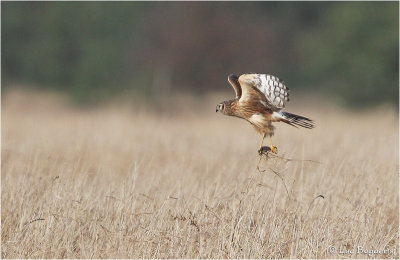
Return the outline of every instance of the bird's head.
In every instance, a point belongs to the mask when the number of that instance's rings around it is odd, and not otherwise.
[[[223,113],[223,111],[225,107],[225,106],[224,102],[220,103],[216,106],[216,112],[220,112]]]
[[[216,106],[216,112],[220,112],[225,115],[232,115],[233,111],[232,110],[232,104],[234,101],[235,100],[230,100],[228,101],[224,101],[220,103]]]

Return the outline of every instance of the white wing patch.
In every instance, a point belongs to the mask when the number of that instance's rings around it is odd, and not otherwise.
[[[263,93],[271,105],[279,109],[284,108],[285,106],[285,102],[289,101],[289,90],[283,83],[279,78],[272,75],[264,74],[243,74],[239,79],[239,80],[251,85],[256,88],[262,93]]]

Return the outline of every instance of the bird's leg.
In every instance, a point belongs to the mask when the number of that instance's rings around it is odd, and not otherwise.
[[[261,141],[259,149],[261,149],[263,144],[263,142],[265,138],[266,134],[264,132],[263,136],[262,141]]]
[[[263,154],[260,152],[262,152],[262,148],[263,142],[265,138],[266,134],[264,132],[261,143],[260,144],[259,151],[258,149],[259,154]]]
[[[272,152],[276,154],[278,153],[277,147],[273,146],[272,143],[272,139],[271,135],[269,136],[270,140],[270,144],[271,152]]]

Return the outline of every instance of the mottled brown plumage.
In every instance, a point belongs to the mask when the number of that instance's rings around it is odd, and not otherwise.
[[[220,112],[225,115],[238,117],[244,119],[252,124],[256,131],[263,135],[263,138],[260,146],[260,150],[266,134],[270,137],[271,143],[271,151],[277,154],[277,149],[272,144],[271,138],[274,133],[274,127],[271,123],[281,121],[296,127],[299,126],[307,128],[314,128],[314,123],[311,119],[282,111],[286,104],[284,103],[289,101],[289,89],[275,76],[263,74],[242,74],[239,78],[235,75],[228,75],[228,81],[232,86],[236,94],[236,98],[231,100],[225,101],[217,105],[216,112]]]

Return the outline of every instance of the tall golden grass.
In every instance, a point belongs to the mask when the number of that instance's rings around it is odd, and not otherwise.
[[[398,116],[396,110],[384,109],[372,110],[364,113],[330,109],[321,105],[289,107],[288,111],[316,119],[317,127],[311,131],[278,124],[274,142],[279,150],[279,156],[295,160],[285,160],[280,158],[262,159],[260,172],[256,168],[259,158],[257,151],[261,137],[244,121],[214,113],[217,97],[205,102],[175,102],[176,111],[169,112],[163,108],[110,106],[102,109],[76,109],[57,99],[45,96],[10,92],[3,96],[2,113],[2,164],[1,233],[3,258],[287,258],[291,257],[300,258],[398,258],[399,197],[398,166]],[[380,254],[360,252],[358,247],[368,250],[380,249],[395,250]]]

